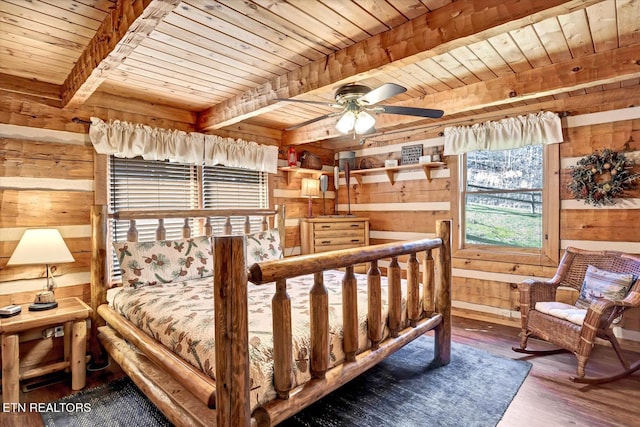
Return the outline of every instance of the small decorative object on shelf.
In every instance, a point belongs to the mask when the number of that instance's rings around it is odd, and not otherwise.
[[[317,170],[322,170],[322,165],[320,157],[306,150],[302,152],[300,157],[301,167],[303,168]]]
[[[415,145],[407,146],[403,146],[401,149],[402,165],[415,164],[419,162],[419,158],[423,153],[423,148],[422,144],[417,144]]]
[[[297,164],[297,154],[295,148],[292,146],[291,145],[288,151],[288,158],[287,162],[288,166],[296,166]]]
[[[640,174],[631,172],[635,161],[626,158],[623,152],[616,152],[605,148],[601,153],[597,151],[580,159],[576,166],[571,167],[571,173],[572,179],[568,186],[574,197],[578,200],[584,200],[586,204],[590,204],[594,206],[603,206],[616,204],[615,199],[624,197],[624,191],[635,187],[635,181],[640,178]]]

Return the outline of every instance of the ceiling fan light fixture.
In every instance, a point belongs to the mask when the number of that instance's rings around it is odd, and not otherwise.
[[[375,119],[372,115],[365,111],[361,111],[357,116],[355,123],[355,134],[361,134],[365,133],[371,129],[375,124]]]
[[[352,111],[346,111],[336,124],[336,129],[340,132],[345,134],[350,132],[354,127],[356,123],[356,114]]]

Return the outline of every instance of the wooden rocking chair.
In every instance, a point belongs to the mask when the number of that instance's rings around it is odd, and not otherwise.
[[[522,331],[520,347],[512,347],[515,352],[539,355],[555,354],[566,351],[574,353],[578,359],[577,375],[570,379],[575,382],[590,384],[599,384],[623,378],[640,369],[640,359],[631,364],[625,359],[611,327],[612,323],[627,309],[640,306],[640,258],[620,252],[608,251],[587,251],[569,247],[567,248],[554,277],[549,281],[527,280],[519,285],[521,311]],[[556,300],[556,291],[559,286],[566,286],[580,291],[583,283],[588,265],[604,270],[617,273],[629,273],[634,275],[635,281],[627,295],[622,301],[614,301],[604,298],[593,301],[587,310],[582,325],[536,310],[537,302],[552,302]],[[597,337],[609,341],[623,366],[622,370],[607,376],[595,377],[585,377],[585,368]],[[557,345],[562,349],[539,351],[526,349],[528,336],[536,336]]]

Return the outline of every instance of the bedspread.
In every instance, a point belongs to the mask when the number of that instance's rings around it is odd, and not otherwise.
[[[114,297],[113,306],[115,310],[165,346],[208,375],[215,379],[215,364],[213,310],[213,277],[147,286],[136,289],[129,287],[121,289]],[[271,302],[276,288],[272,284],[259,286],[249,283],[248,295],[249,347],[251,394],[251,409],[275,398],[276,394],[273,385],[273,352]],[[289,279],[287,289],[291,298],[294,372],[295,385],[299,385],[310,379],[309,365],[310,347],[310,315],[309,292],[313,284],[313,274]],[[342,350],[342,312],[341,281],[344,273],[340,271],[324,271],[324,282],[329,294],[329,330],[330,334],[331,366],[341,363],[345,356]],[[358,286],[359,352],[371,346],[367,337],[367,275],[356,274]],[[383,320],[387,315],[387,278],[382,276]],[[402,313],[406,312],[406,283],[402,280]],[[383,339],[388,335],[388,329],[385,325]],[[403,315],[403,325],[407,322]]]

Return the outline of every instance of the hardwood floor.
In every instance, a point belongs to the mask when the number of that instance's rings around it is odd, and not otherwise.
[[[640,426],[640,371],[623,380],[597,386],[589,386],[572,383],[568,378],[575,373],[576,362],[574,356],[568,353],[541,357],[533,357],[512,352],[511,347],[519,343],[519,329],[476,320],[454,317],[453,341],[476,347],[497,355],[531,362],[533,366],[528,376],[498,426],[507,427],[616,426]],[[609,372],[620,365],[612,349],[601,346],[597,346],[587,367],[587,373]],[[71,393],[69,381],[22,394],[22,402],[50,402]],[[42,423],[37,413],[24,413],[18,414],[0,413],[0,427],[40,427]],[[113,364],[105,370],[87,373],[87,387],[92,387],[123,375],[117,365]],[[625,343],[626,353],[636,358],[640,357],[640,343]],[[540,349],[552,347],[542,341],[532,340],[531,344]]]

